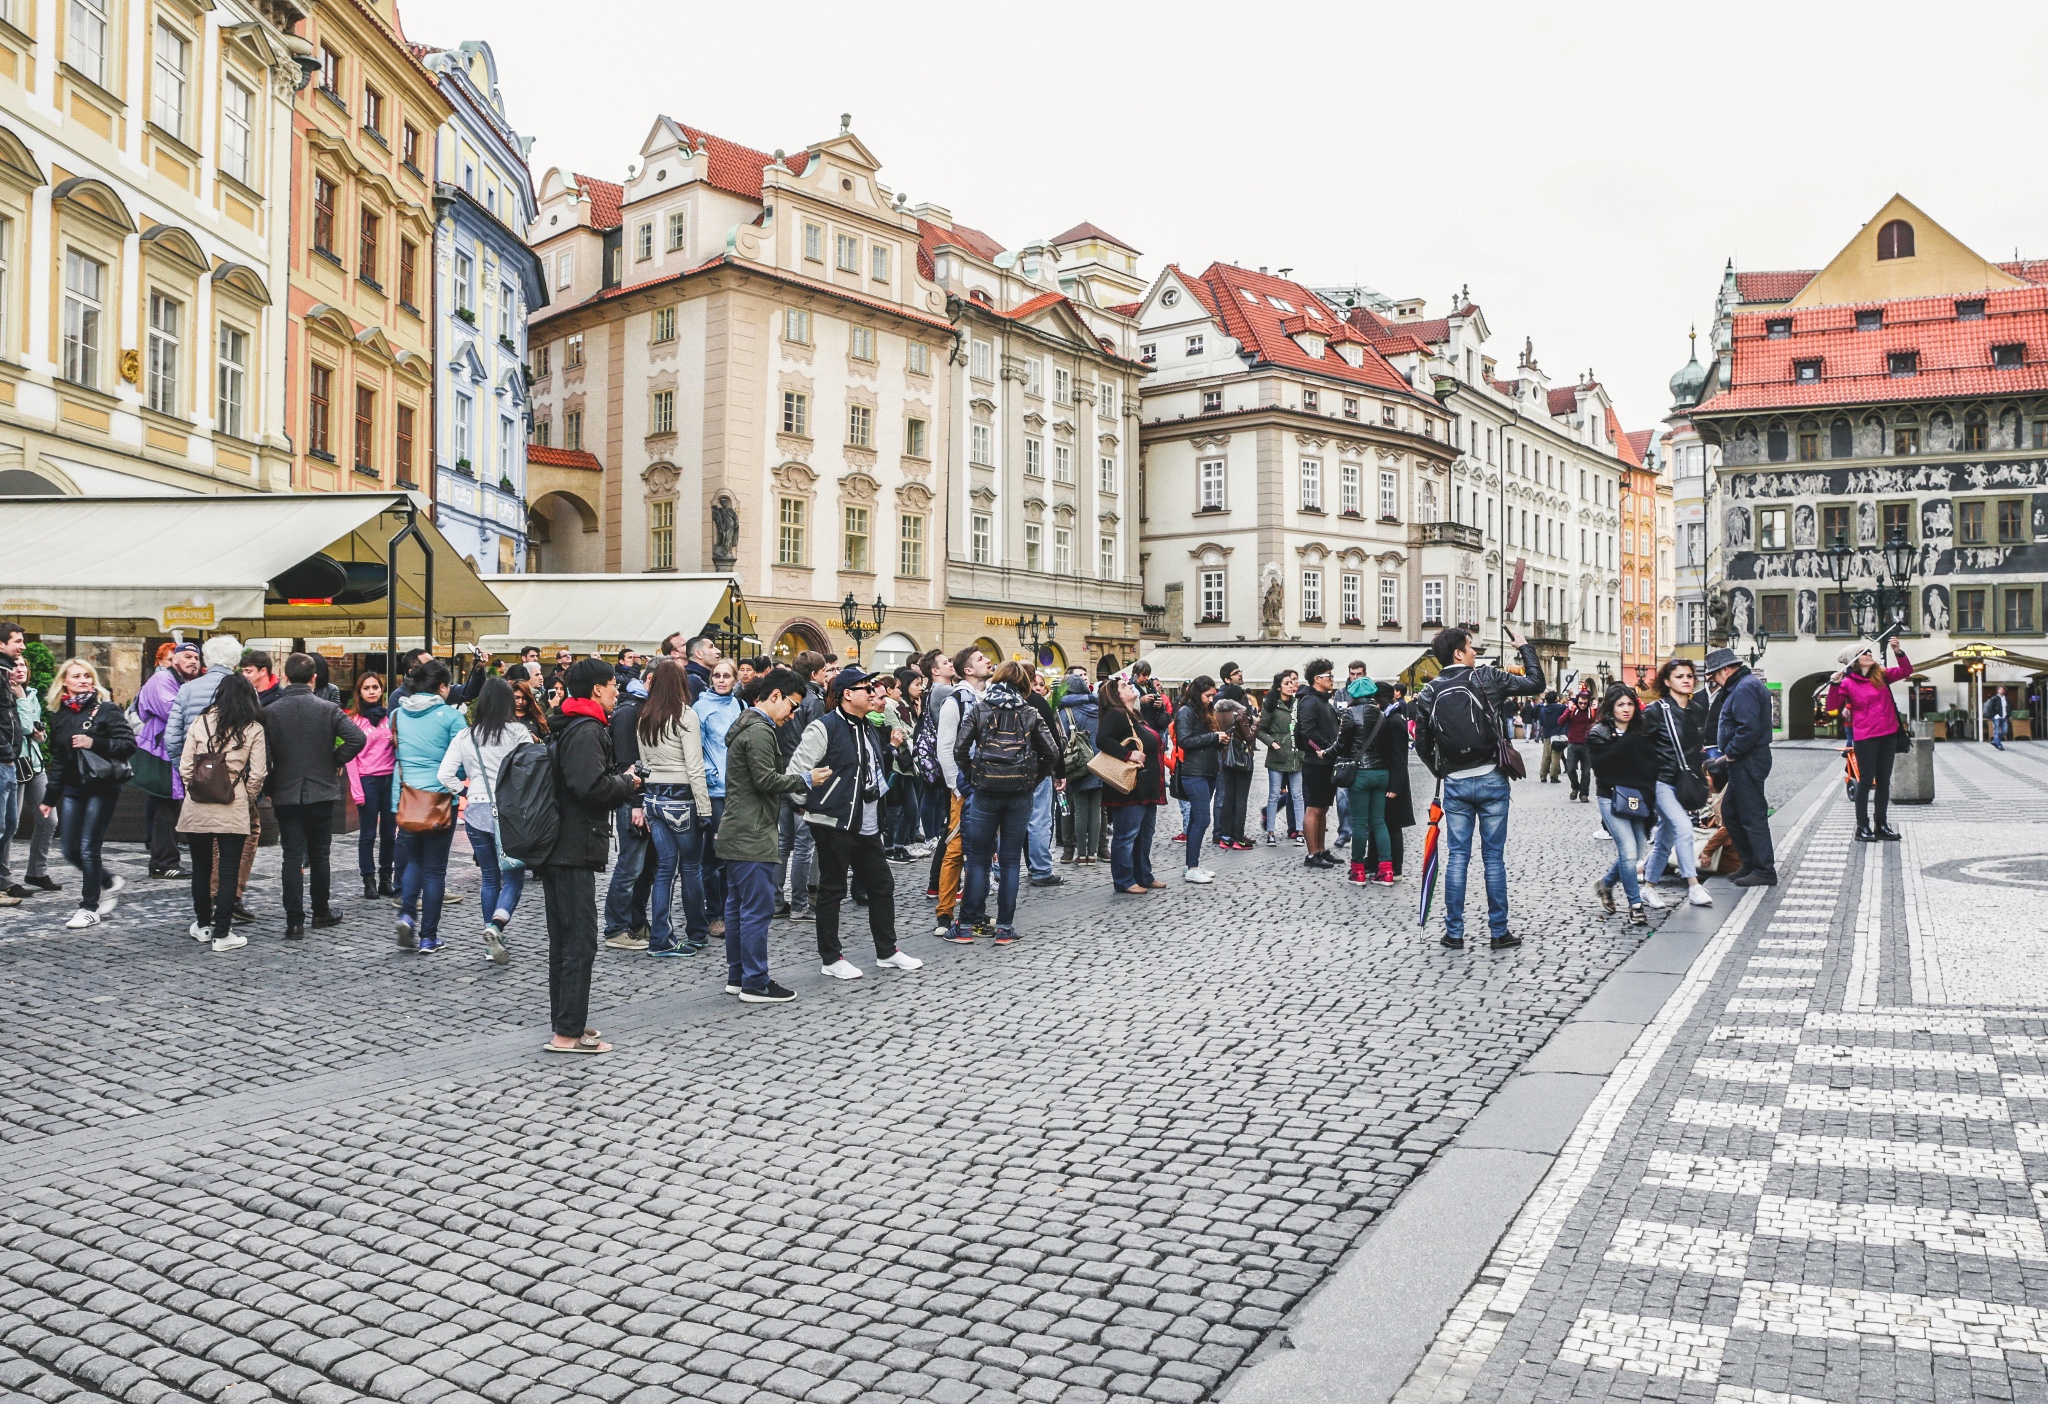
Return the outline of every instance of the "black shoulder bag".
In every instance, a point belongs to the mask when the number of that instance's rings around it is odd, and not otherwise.
[[[1675,710],[1667,703],[1662,708],[1666,730],[1670,737],[1679,766],[1679,774],[1673,785],[1674,793],[1682,808],[1691,813],[1703,807],[1709,799],[1709,790],[1705,779],[1693,771],[1686,755],[1682,740],[1676,725]]]

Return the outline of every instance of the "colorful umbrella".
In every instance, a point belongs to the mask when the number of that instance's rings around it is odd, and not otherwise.
[[[1418,925],[1427,926],[1430,915],[1430,910],[1441,865],[1440,841],[1443,812],[1439,795],[1433,797],[1429,808],[1428,825],[1424,843],[1419,889]]]

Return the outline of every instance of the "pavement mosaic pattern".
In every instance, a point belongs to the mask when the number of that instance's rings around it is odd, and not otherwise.
[[[1621,1067],[1398,1399],[1404,1404],[1652,1398],[1732,1404],[1852,1404],[1864,1400],[2048,1399],[2048,990],[2035,973],[2048,947],[2048,909],[2040,900],[2048,834],[2033,818],[2048,801],[2048,751],[2021,745],[2002,756],[1986,748],[1941,747],[1935,805],[1894,809],[1902,844],[1858,845],[1848,800],[1833,788],[1803,817],[1782,886],[1746,898]]]

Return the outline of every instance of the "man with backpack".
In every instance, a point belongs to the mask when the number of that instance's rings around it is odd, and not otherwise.
[[[958,766],[957,744],[965,719],[980,701],[994,666],[982,651],[971,644],[954,655],[953,664],[957,680],[940,709],[935,742],[943,780],[951,795],[949,824],[939,873],[936,936],[947,937],[954,924],[954,914],[962,891],[964,866],[964,828],[971,809],[971,781],[969,772]]]
[[[1520,676],[1480,664],[1474,635],[1458,627],[1437,632],[1430,646],[1441,670],[1415,699],[1417,752],[1442,786],[1445,844],[1443,947],[1463,950],[1466,883],[1475,823],[1479,830],[1492,949],[1506,949],[1522,944],[1508,929],[1508,894],[1504,852],[1510,803],[1510,775],[1502,766],[1512,762],[1514,778],[1520,778],[1522,767],[1503,731],[1502,706],[1509,698],[1540,694],[1546,687],[1540,656],[1512,625],[1505,632],[1524,665]]]
[[[964,821],[965,887],[956,917],[944,939],[967,945],[987,926],[986,909],[992,862],[999,862],[998,909],[993,934],[995,945],[1015,942],[1014,918],[1020,862],[1033,809],[1033,795],[1041,781],[1059,774],[1060,753],[1041,714],[1031,704],[1031,671],[1013,659],[996,667],[993,680],[956,734],[953,756],[958,773],[965,776],[972,798]],[[1051,781],[1063,790],[1064,777]]]

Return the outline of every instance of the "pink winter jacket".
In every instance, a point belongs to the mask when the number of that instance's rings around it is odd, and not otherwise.
[[[1828,710],[1849,709],[1850,732],[1852,741],[1861,741],[1891,735],[1899,729],[1899,717],[1890,689],[1892,684],[1908,678],[1914,669],[1902,651],[1898,664],[1881,672],[1882,684],[1859,673],[1849,673],[1830,687],[1827,699]]]
[[[387,717],[386,724],[379,726],[362,728],[366,741],[362,751],[344,767],[349,779],[352,799],[359,806],[366,801],[359,778],[364,775],[378,776],[391,774],[395,767],[393,738]]]

